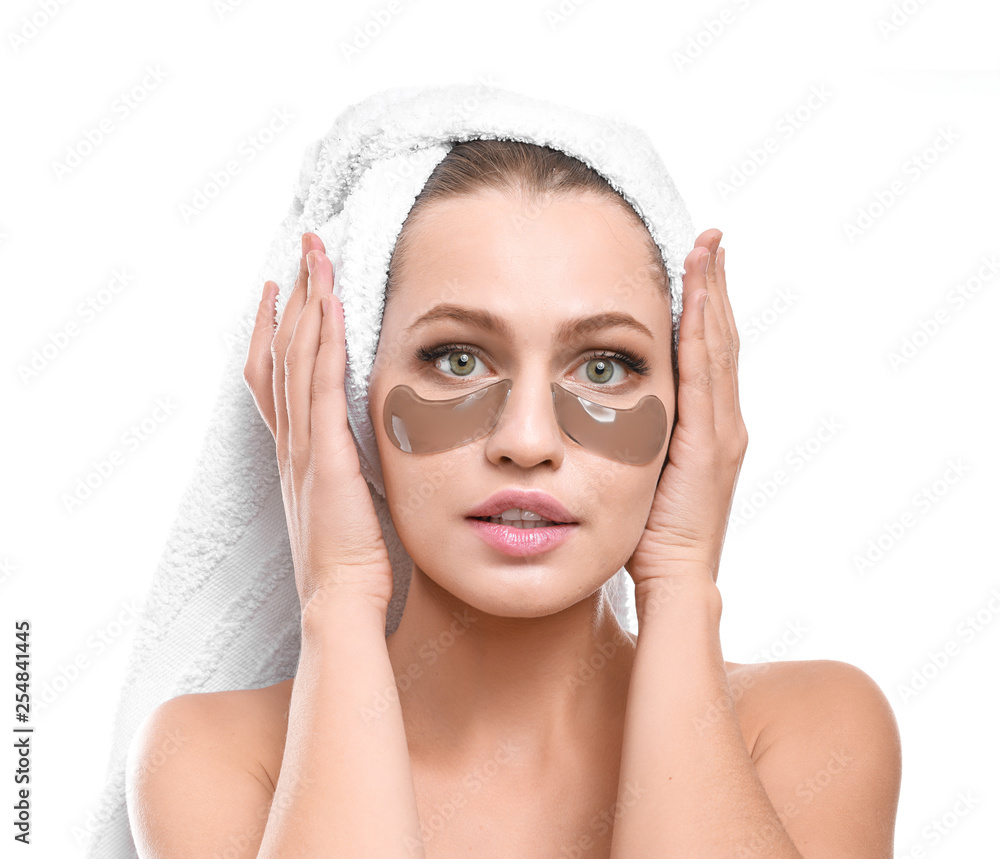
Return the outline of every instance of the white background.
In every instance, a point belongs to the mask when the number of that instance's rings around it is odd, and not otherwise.
[[[858,665],[878,682],[895,708],[905,753],[896,856],[994,856],[998,809],[996,717],[1000,573],[995,557],[997,410],[994,349],[999,274],[997,5],[983,2],[696,2],[653,4],[620,2],[472,4],[455,0],[399,0],[393,3],[185,2],[153,5],[101,0],[63,5],[16,1],[4,5],[0,54],[0,278],[4,292],[2,400],[5,473],[0,546],[0,629],[12,654],[14,619],[31,619],[34,715],[32,856],[78,856],[105,775],[119,690],[136,623],[129,609],[143,601],[208,421],[229,334],[275,229],[287,210],[305,146],[324,134],[342,108],[379,89],[400,84],[487,82],[634,122],[650,131],[700,230],[722,228],[732,302],[743,340],[739,391],[750,436],[721,570],[724,650],[729,661],[836,659]],[[68,510],[64,497],[116,448],[125,458],[83,504]],[[205,210],[187,219],[181,210],[234,157],[242,169]],[[78,331],[33,377],[22,378],[22,368],[74,320]],[[105,118],[113,128],[72,170],[58,169]],[[291,118],[249,162],[243,155],[277,112]],[[166,418],[132,451],[121,435],[155,414]],[[883,556],[862,571],[855,560],[881,539]],[[77,312],[81,301],[110,298],[90,321]],[[349,57],[344,50],[365,26],[377,33]],[[37,698],[61,676],[63,691],[45,708]],[[889,359],[909,338],[916,352],[897,367]],[[965,817],[945,817],[969,793],[976,803]],[[126,271],[128,287],[108,292],[115,271]],[[87,665],[68,683],[66,669],[81,655]],[[14,792],[10,774],[2,776],[4,808]],[[951,655],[941,669],[931,659],[951,642]],[[123,115],[123,93],[142,97]],[[173,403],[170,415],[154,411],[158,399]],[[921,328],[943,312],[933,337]]]

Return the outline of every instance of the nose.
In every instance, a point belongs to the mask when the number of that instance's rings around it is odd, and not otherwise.
[[[506,461],[514,462],[526,469],[547,461],[555,468],[563,462],[566,441],[556,419],[550,381],[545,375],[515,380],[503,410],[493,431],[487,438],[486,455],[493,464],[501,464]]]

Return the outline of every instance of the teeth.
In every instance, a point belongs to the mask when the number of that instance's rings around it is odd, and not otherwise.
[[[528,529],[555,525],[556,523],[543,518],[538,514],[527,509],[515,508],[510,508],[498,516],[489,517],[488,521],[497,524],[502,524],[521,529]]]
[[[508,520],[514,520],[539,521],[543,518],[538,514],[530,510],[517,508],[510,508],[501,514],[503,519]]]

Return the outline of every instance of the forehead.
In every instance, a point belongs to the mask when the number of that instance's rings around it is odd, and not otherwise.
[[[451,198],[433,203],[407,225],[407,243],[384,322],[409,326],[415,318],[440,303],[472,305],[519,318],[545,313],[568,317],[597,312],[632,314],[651,326],[665,321],[669,328],[669,303],[662,271],[652,258],[652,242],[638,216],[613,200],[590,193],[533,200],[491,191],[472,197]]]

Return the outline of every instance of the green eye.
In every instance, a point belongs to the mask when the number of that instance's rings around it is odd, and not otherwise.
[[[464,351],[454,351],[449,354],[449,366],[458,376],[467,376],[475,367],[475,357],[469,353]]]
[[[613,377],[614,373],[614,364],[610,361],[604,358],[594,358],[589,361],[587,365],[588,378],[592,381],[598,383],[605,383]]]
[[[450,343],[432,348],[419,347],[414,354],[418,361],[431,364],[443,375],[455,378],[475,378],[488,376],[489,372],[485,360],[482,372],[478,374],[479,354],[473,347]],[[628,381],[618,384],[607,384],[614,377],[616,366],[626,376],[646,376],[650,371],[650,366],[644,358],[628,349],[620,348],[612,352],[600,352],[590,355],[586,362],[587,380],[592,384],[611,389],[623,389]]]

